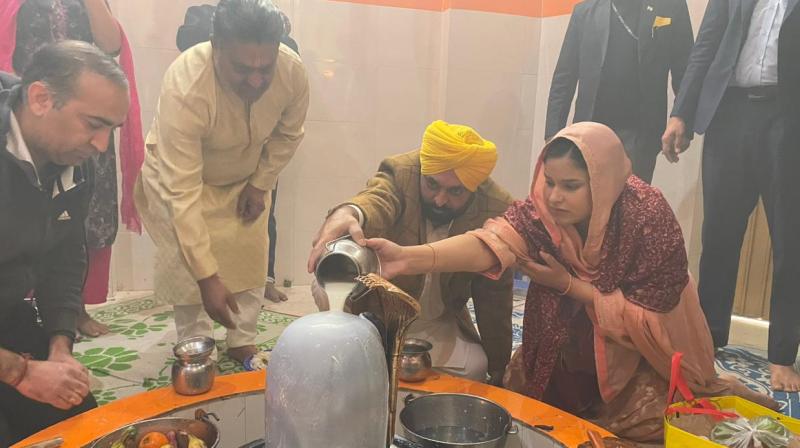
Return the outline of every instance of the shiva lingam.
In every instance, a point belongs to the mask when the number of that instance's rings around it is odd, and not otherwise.
[[[266,448],[300,448],[326,446],[378,448],[391,446],[394,439],[397,404],[399,361],[406,330],[420,312],[419,304],[394,285],[375,274],[356,277],[358,285],[347,297],[345,312],[336,310],[311,314],[297,320],[285,329],[273,350],[267,375],[266,406]]]

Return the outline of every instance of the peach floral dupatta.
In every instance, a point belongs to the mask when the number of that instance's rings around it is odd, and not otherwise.
[[[601,397],[606,404],[614,401],[643,368],[668,381],[672,356],[677,350],[684,353],[683,371],[690,386],[696,393],[718,393],[726,387],[716,378],[711,337],[699,303],[696,288],[688,273],[688,264],[681,230],[671,209],[659,191],[631,175],[631,166],[621,142],[611,129],[601,124],[585,122],[575,124],[561,131],[554,139],[563,138],[575,142],[588,166],[593,207],[585,243],[573,226],[559,226],[549,212],[544,197],[543,157],[549,147],[544,148],[537,164],[530,196],[527,200],[514,203],[502,217],[488,221],[484,228],[471,233],[486,243],[496,256],[499,263],[485,275],[494,278],[511,266],[539,259],[538,252],[542,250],[552,255],[581,279],[592,283],[595,293],[593,305],[584,308],[594,327],[594,359]],[[543,397],[563,347],[567,343],[574,313],[568,312],[575,302],[558,295],[555,290],[533,283],[528,292],[524,320],[523,343],[514,359],[523,362],[522,377],[508,381],[516,391],[539,399]],[[663,412],[664,396],[657,413]]]

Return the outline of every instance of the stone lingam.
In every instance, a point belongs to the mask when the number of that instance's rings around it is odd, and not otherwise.
[[[419,306],[416,301],[387,281],[374,274],[357,278],[360,284],[351,292],[343,311],[330,311],[311,314],[297,320],[285,329],[272,352],[267,375],[266,402],[266,448],[352,447],[379,448],[390,447],[394,437],[394,425],[397,403],[399,357],[406,329],[419,313]]]

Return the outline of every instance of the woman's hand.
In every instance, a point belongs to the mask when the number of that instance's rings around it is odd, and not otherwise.
[[[380,261],[381,269],[381,276],[387,279],[391,279],[399,275],[407,273],[409,265],[409,257],[405,253],[403,247],[383,238],[372,238],[366,240],[366,246],[375,251]]]
[[[570,284],[571,275],[568,270],[551,255],[541,250],[540,255],[546,264],[537,263],[533,261],[528,262],[521,266],[521,270],[531,278],[533,282],[552,288],[559,292],[565,292]]]

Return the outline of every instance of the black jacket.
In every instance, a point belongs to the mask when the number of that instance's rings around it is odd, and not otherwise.
[[[32,165],[16,158],[7,150],[7,135],[10,129],[10,116],[13,106],[19,102],[21,91],[18,78],[0,72],[0,332],[9,325],[5,322],[11,310],[33,290],[45,330],[50,334],[65,334],[74,337],[78,312],[81,308],[83,284],[87,265],[84,226],[93,186],[93,172],[90,163],[74,168],[74,187],[62,192],[61,176],[66,168],[53,165],[45,168],[40,174],[42,186],[38,187]]]
[[[791,143],[797,147],[800,143],[800,8],[798,0],[790,0],[790,5],[795,6],[792,10],[788,11],[781,30],[778,54],[778,76],[781,92],[780,99],[787,118],[792,121],[790,127]]]
[[[184,23],[179,28],[176,37],[176,44],[179,50],[183,52],[192,47],[200,43],[210,41],[213,28],[213,20],[216,9],[216,5],[203,4],[188,7],[185,16]],[[281,39],[282,44],[286,45],[299,55],[299,50],[298,45],[294,39],[288,35],[284,35]]]
[[[589,121],[593,120],[608,44],[612,15],[611,0],[587,0],[576,5],[573,11],[553,77],[548,102],[545,135],[547,140],[566,126],[577,86],[578,91],[573,122]],[[693,41],[693,35],[686,0],[643,0],[638,30],[638,47],[641,108],[641,121],[645,129],[661,135],[666,125],[668,74],[672,75],[673,90],[677,92],[682,80]],[[654,27],[658,16],[671,22],[668,26]]]
[[[751,19],[757,0],[710,0],[694,47],[691,54],[685,76],[671,115],[683,118],[689,128],[700,134],[706,131],[713,118],[725,92],[733,76],[738,58],[747,36]],[[798,33],[798,0],[789,0],[785,19],[780,31],[778,64],[780,96],[785,107],[796,107],[798,83],[798,59],[800,59],[800,45]]]

